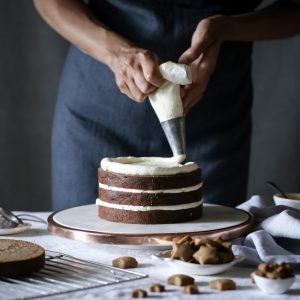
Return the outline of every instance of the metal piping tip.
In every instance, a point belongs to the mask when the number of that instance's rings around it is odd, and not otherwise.
[[[181,155],[186,153],[186,146],[185,125],[185,118],[183,117],[179,117],[181,118],[176,118],[161,122],[161,124],[170,146],[173,154],[173,156]]]

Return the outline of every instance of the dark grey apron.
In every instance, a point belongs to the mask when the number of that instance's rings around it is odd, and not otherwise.
[[[71,46],[62,75],[54,120],[52,144],[52,161],[53,209],[60,209],[94,202],[97,196],[97,170],[100,161],[103,157],[126,156],[171,156],[171,152],[156,116],[148,101],[138,104],[121,94],[115,83],[114,75],[109,68]],[[251,128],[252,85],[251,76],[251,58],[252,44],[244,42],[226,42],[222,46],[215,72],[202,99],[190,112],[187,117],[187,156],[189,161],[196,161],[203,169],[204,201],[234,206],[245,200],[247,187]],[[170,60],[177,61],[179,57],[190,45],[191,37],[199,21],[205,17],[217,14],[236,14],[252,11],[261,1],[220,1],[204,0],[200,1],[172,0],[103,0],[90,2],[89,6],[98,18],[115,31],[132,41],[138,46],[152,50],[159,56],[162,62]]]

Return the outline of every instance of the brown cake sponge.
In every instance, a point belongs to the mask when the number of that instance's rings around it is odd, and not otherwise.
[[[21,240],[0,239],[0,276],[10,276],[25,275],[39,270],[44,267],[45,261],[45,250],[40,246],[34,243]]]

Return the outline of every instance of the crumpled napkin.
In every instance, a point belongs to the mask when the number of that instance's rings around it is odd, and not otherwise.
[[[254,232],[248,234],[245,238],[241,238],[233,241],[233,251],[235,255],[241,255],[246,257],[246,262],[256,264],[261,262],[272,263],[288,262],[293,264],[300,263],[300,212],[289,207],[285,206],[276,206],[273,200],[257,195],[253,196],[247,201],[238,206],[237,208],[247,211],[253,215],[257,225]]]

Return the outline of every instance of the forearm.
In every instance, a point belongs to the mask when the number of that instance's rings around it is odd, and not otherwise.
[[[114,74],[116,83],[121,92],[125,94],[130,98],[138,102],[143,102],[146,96],[154,92],[160,86],[165,82],[159,71],[159,59],[157,55],[149,50],[140,48],[113,31],[95,17],[91,13],[86,5],[79,0],[33,0],[38,11],[48,24],[69,41],[88,54],[109,67]]]
[[[79,0],[34,0],[35,5],[40,14],[47,23],[66,39],[79,48],[93,57],[97,60],[109,65],[114,55],[117,55],[120,48],[129,46],[131,43],[119,35],[113,32],[93,16],[85,5]]]
[[[283,1],[285,2],[278,2],[255,12],[232,16],[228,17],[224,16],[220,16],[221,20],[223,17],[223,27],[221,37],[222,40],[240,41],[251,41],[268,40],[286,38],[296,35],[300,33],[300,5],[295,2]]]

